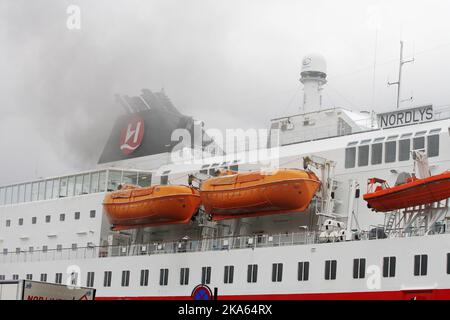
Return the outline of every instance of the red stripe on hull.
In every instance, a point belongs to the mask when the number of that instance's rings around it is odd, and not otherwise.
[[[359,292],[337,293],[323,293],[301,294],[269,294],[247,295],[219,295],[218,300],[409,300],[413,299],[422,300],[450,300],[450,289],[432,289],[428,290],[417,290],[395,291]],[[135,297],[96,297],[96,300],[192,300],[191,296],[137,296]]]

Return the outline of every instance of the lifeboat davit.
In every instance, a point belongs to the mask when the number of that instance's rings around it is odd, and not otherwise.
[[[385,180],[374,178],[368,180],[368,193],[363,196],[364,200],[368,202],[368,207],[379,212],[387,212],[407,208],[428,204],[444,200],[450,197],[450,172],[444,172],[444,173],[426,178],[420,179],[414,177],[408,178],[404,184],[390,187]]]
[[[320,181],[314,173],[308,171],[293,169],[281,169],[272,173],[254,172],[245,173],[227,172],[203,182],[200,189],[200,193],[205,212],[211,216],[213,220],[219,220],[293,212],[301,212],[306,210],[310,203],[314,195],[320,186]]]
[[[113,230],[119,230],[171,224],[184,224],[189,222],[200,206],[200,196],[198,190],[187,186],[179,185],[158,185],[144,188],[136,186],[126,185],[122,189],[117,191],[106,194],[103,205],[110,222],[113,226]]]

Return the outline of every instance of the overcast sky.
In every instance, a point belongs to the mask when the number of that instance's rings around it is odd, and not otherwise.
[[[405,67],[403,99],[413,95],[414,100],[403,105],[432,103],[437,106],[450,105],[450,18],[450,0],[411,1],[325,0],[321,1],[255,0],[88,0],[84,1],[38,0],[0,0],[0,185],[70,172],[94,167],[114,120],[122,111],[114,102],[114,93],[137,95],[143,87],[155,91],[163,87],[173,102],[183,113],[205,121],[208,128],[267,128],[270,118],[298,112],[302,94],[299,78],[302,57],[311,52],[321,53],[328,62],[328,84],[324,93],[324,104],[358,110],[386,111],[395,107],[395,87],[387,88],[386,81],[397,81],[399,38],[405,40],[405,57],[415,56],[416,62]],[[73,4],[81,8],[81,30],[70,30],[66,27],[67,7]],[[375,92],[373,82],[377,27],[378,34],[375,76]]]

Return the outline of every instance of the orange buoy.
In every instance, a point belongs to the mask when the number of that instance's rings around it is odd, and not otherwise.
[[[201,185],[200,192],[202,203],[207,214],[211,215],[213,220],[218,220],[293,212],[301,212],[306,210],[310,203],[314,195],[320,186],[320,181],[314,173],[309,171],[294,169],[281,169],[271,173],[253,172],[245,173],[227,172],[223,175],[206,180]]]
[[[200,206],[200,196],[198,190],[187,186],[179,185],[158,185],[144,188],[136,186],[126,185],[120,190],[106,194],[103,205],[109,220],[113,226],[113,230],[119,230],[171,224],[184,224],[189,222]]]

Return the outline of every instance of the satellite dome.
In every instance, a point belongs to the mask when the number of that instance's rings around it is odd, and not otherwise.
[[[322,74],[326,76],[326,61],[324,57],[322,55],[318,54],[309,54],[304,57],[302,61],[302,68],[301,70],[302,76],[305,75],[313,73],[317,74],[318,73]]]

